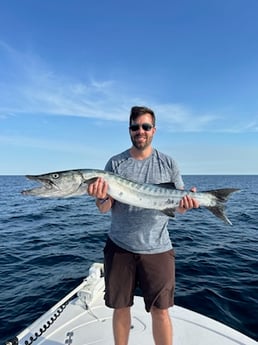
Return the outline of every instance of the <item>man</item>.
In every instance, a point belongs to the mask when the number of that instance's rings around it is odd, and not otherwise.
[[[168,217],[159,211],[139,208],[121,203],[113,199],[107,194],[108,186],[106,181],[100,178],[88,186],[88,194],[96,197],[96,204],[101,213],[111,210],[112,214],[110,230],[104,252],[105,278],[105,304],[114,309],[113,318],[113,329],[115,345],[127,345],[131,323],[130,308],[133,304],[133,298],[135,287],[140,287],[145,303],[146,311],[151,313],[155,345],[171,345],[173,336],[171,320],[167,309],[172,306],[174,302],[175,273],[174,254],[167,227]],[[178,189],[185,188],[178,168],[174,160],[168,156],[158,151],[152,147],[152,140],[156,131],[155,124],[155,114],[150,108],[134,106],[131,110],[129,125],[129,130],[132,143],[131,148],[111,158],[106,165],[105,169],[126,178],[142,183],[171,183]],[[196,208],[200,205],[195,199],[186,196],[181,200],[177,211],[183,214],[187,209]]]

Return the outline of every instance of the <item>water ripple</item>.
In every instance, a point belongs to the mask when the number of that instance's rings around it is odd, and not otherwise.
[[[85,197],[66,199],[41,199],[25,197],[20,194],[21,189],[30,188],[30,181],[18,176],[0,176],[0,204],[1,208],[0,221],[1,240],[0,245],[0,335],[1,342],[17,334],[76,286],[87,275],[88,269],[93,262],[103,260],[103,249],[111,216],[99,214],[92,199]],[[176,252],[176,303],[220,321],[258,340],[257,322],[258,308],[258,251],[258,213],[257,206],[258,176],[188,176],[184,178],[189,187],[196,185],[202,190],[215,188],[234,187],[242,189],[227,203],[227,213],[233,224],[232,227],[225,225],[206,209],[194,210],[184,215],[179,215],[169,223],[169,230]]]

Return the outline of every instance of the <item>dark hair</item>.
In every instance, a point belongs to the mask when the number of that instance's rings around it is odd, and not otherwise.
[[[130,117],[129,121],[129,125],[131,125],[133,121],[135,121],[138,117],[147,113],[151,115],[152,117],[153,126],[155,127],[155,120],[156,122],[154,111],[151,109],[147,107],[143,106],[133,106],[131,109]]]

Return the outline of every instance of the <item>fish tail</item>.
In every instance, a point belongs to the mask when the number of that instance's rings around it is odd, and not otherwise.
[[[216,197],[216,205],[214,206],[208,206],[207,209],[212,212],[215,216],[221,219],[226,223],[230,225],[232,225],[231,221],[228,218],[225,213],[225,208],[224,203],[227,202],[228,199],[232,193],[239,191],[239,189],[231,188],[227,188],[225,189],[221,189],[206,191]]]

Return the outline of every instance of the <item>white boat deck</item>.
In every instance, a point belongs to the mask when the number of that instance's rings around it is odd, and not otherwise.
[[[112,324],[112,309],[105,307],[103,298],[104,284],[104,280],[98,271],[100,266],[97,266],[97,271],[93,268],[90,275],[87,280],[50,310],[21,333],[17,337],[19,341],[18,344],[25,345],[33,344],[38,345],[113,345]],[[225,325],[199,314],[178,306],[175,306],[170,309],[170,313],[173,324],[174,332],[174,345],[257,345],[257,342]],[[142,297],[135,297],[135,302],[132,308],[132,324],[129,341],[129,345],[155,345],[152,338],[151,315],[145,311]],[[60,306],[78,291],[78,297],[73,298],[66,306],[54,322],[53,320],[58,313],[57,310],[61,310]]]

